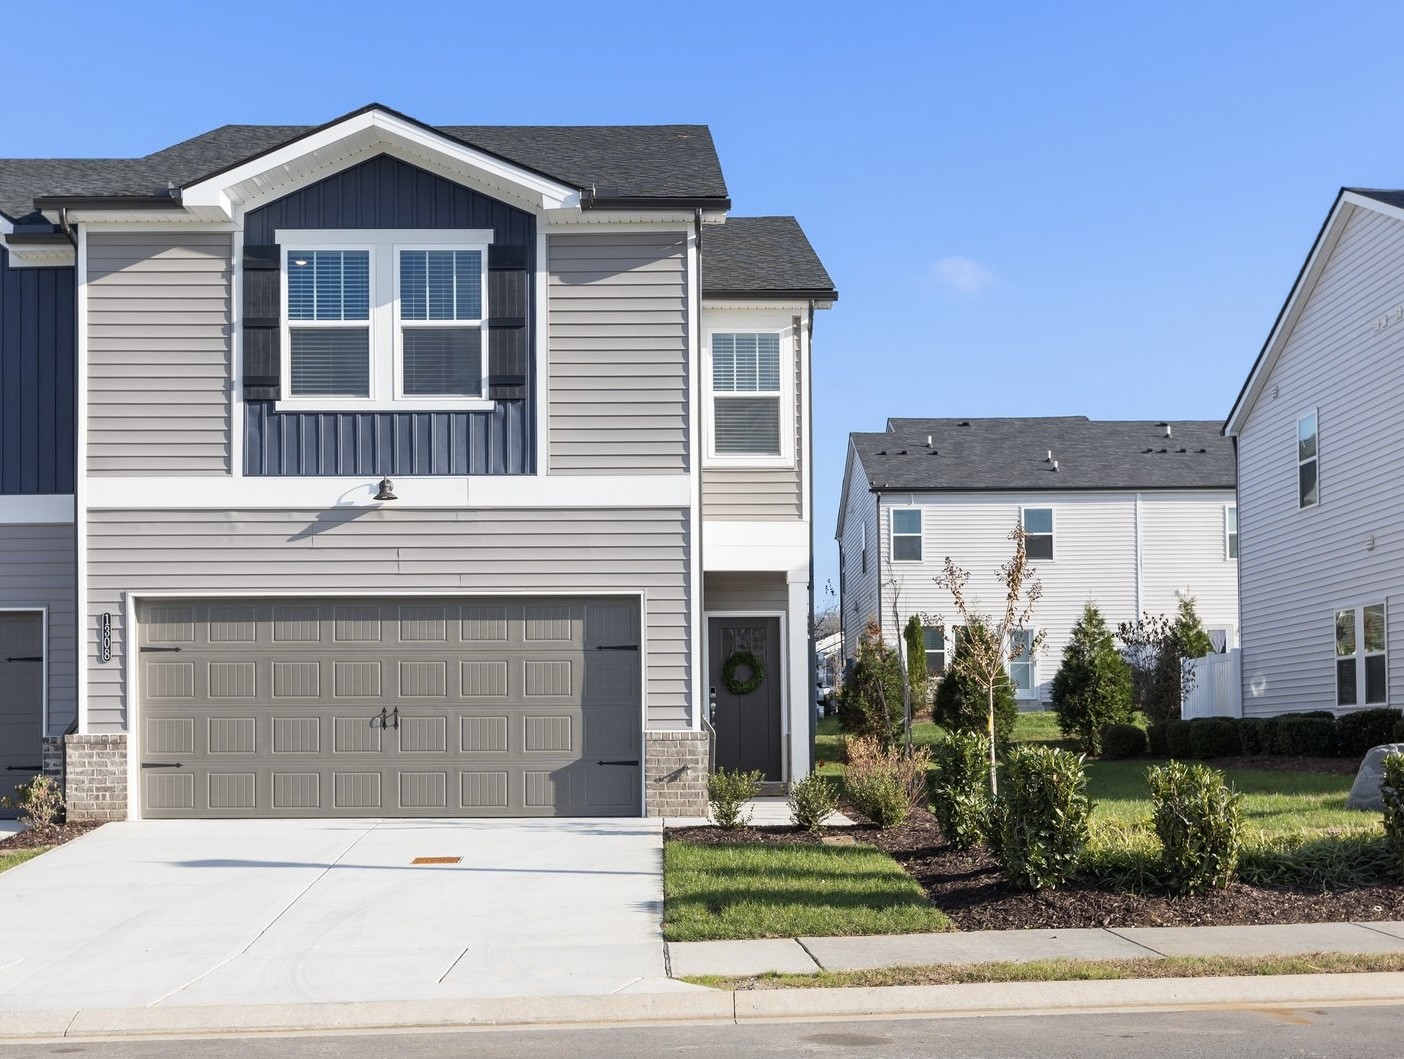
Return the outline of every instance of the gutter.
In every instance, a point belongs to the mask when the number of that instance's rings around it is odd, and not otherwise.
[[[142,196],[40,196],[33,201],[39,211],[72,209],[77,210],[119,208],[153,208],[182,209],[183,205],[179,192],[174,192]]]
[[[603,192],[591,186],[580,190],[582,209],[637,208],[716,210],[730,211],[732,204],[729,197],[697,196],[648,196]]]
[[[760,297],[809,302],[812,316],[817,303],[832,303],[838,301],[838,292],[832,289],[814,288],[784,288],[738,289],[714,288],[703,290],[703,296],[710,298],[730,298],[747,299]]]

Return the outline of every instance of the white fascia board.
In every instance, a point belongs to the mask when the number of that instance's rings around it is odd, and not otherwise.
[[[0,525],[65,525],[74,523],[75,511],[75,499],[73,494],[56,494],[52,495],[24,495],[0,496]]]
[[[9,251],[9,267],[16,269],[66,267],[73,267],[77,257],[74,248],[67,242],[60,244],[48,244],[41,246],[13,246],[0,234],[0,243]]]
[[[810,554],[810,528],[807,522],[797,521],[775,522],[707,520],[703,523],[703,572],[739,571],[745,572],[805,570],[806,578]]]
[[[335,477],[259,477],[195,476],[93,477],[87,478],[87,506],[89,510],[220,510],[449,509],[619,509],[623,508],[686,509],[691,505],[689,475],[632,476],[524,476],[492,477],[394,477],[393,483],[397,501],[376,502],[379,476]]]
[[[622,231],[636,232],[692,230],[695,218],[692,211],[670,210],[631,211],[613,210],[583,210],[566,208],[548,210],[543,215],[545,232],[552,233],[583,228],[617,227]]]
[[[336,157],[351,140],[353,153],[365,153],[371,144],[399,145],[411,151],[438,156],[456,166],[463,167],[491,181],[513,185],[530,195],[542,210],[579,206],[579,191],[509,163],[383,111],[368,110],[209,178],[182,188],[182,201],[189,209],[215,209],[232,218],[234,205],[247,201],[247,194],[235,190],[239,185],[254,183],[321,151]]]
[[[850,435],[847,451],[842,483],[835,534],[835,541],[842,541],[846,521],[846,512],[849,499],[851,474],[856,455],[856,447]]]

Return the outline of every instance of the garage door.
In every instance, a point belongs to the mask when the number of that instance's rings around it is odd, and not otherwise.
[[[142,813],[149,818],[250,817],[395,817],[636,815],[640,812],[641,662],[638,603],[625,599],[302,599],[148,602],[138,609]]]

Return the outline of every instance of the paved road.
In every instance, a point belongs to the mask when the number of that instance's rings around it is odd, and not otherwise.
[[[252,1059],[460,1059],[464,1056],[523,1059],[570,1055],[571,1059],[645,1059],[661,1055],[774,1057],[857,1056],[890,1059],[897,1057],[957,1059],[1163,1059],[1166,1055],[1205,1059],[1396,1059],[1401,1053],[1399,1034],[1404,1005],[1350,1007],[922,1020],[678,1026],[547,1031],[494,1031],[94,1043],[73,1041],[0,1045],[0,1059],[77,1055],[91,1059],[210,1059],[228,1056]]]

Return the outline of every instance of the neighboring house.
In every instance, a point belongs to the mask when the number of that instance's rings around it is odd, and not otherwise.
[[[704,812],[708,707],[716,710],[718,764],[758,769],[777,782],[805,775],[811,762],[809,379],[814,311],[835,301],[834,286],[793,218],[736,218],[706,127],[431,127],[375,104],[319,127],[225,126],[141,159],[0,160],[0,677],[0,718],[10,767],[63,769],[72,817],[685,815]],[[723,663],[743,649],[762,660],[761,687],[743,698],[726,692]]]
[[[1404,491],[1388,445],[1404,421],[1404,191],[1341,190],[1223,428],[1237,446],[1241,518],[1242,708],[1245,715],[1269,715],[1292,711],[1404,705],[1404,534]]]
[[[1088,601],[1097,603],[1110,627],[1144,613],[1174,615],[1181,598],[1193,596],[1200,616],[1221,650],[1233,644],[1237,622],[1237,548],[1232,447],[1213,422],[1099,422],[1080,417],[979,419],[890,419],[885,432],[851,434],[836,533],[840,548],[841,610],[845,657],[852,658],[865,624],[878,620],[886,640],[894,644],[912,613],[923,617],[928,672],[941,673],[949,660],[955,611],[950,593],[935,583],[947,556],[972,574],[967,592],[974,609],[1001,618],[1006,594],[995,573],[1014,553],[1009,534],[1017,524],[1025,528],[1030,562],[1044,588],[1025,641],[1044,631],[1043,650],[1011,665],[1011,678],[1026,709],[1044,705],[1073,625]]]

